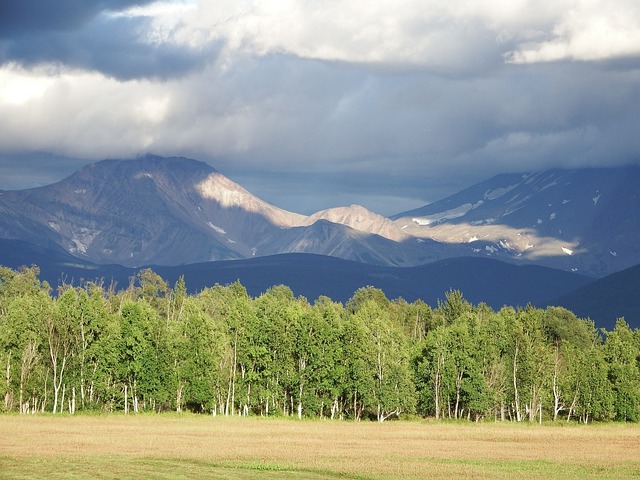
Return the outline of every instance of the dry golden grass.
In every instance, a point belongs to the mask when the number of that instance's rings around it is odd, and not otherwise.
[[[253,418],[218,418],[191,415],[89,416],[7,416],[0,417],[0,478],[172,478],[513,478],[640,478],[640,426],[633,425],[556,426],[419,422],[387,422],[382,424],[366,422],[301,421]]]

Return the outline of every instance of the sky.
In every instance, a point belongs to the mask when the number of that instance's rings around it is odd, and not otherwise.
[[[640,3],[636,0],[214,0],[93,0],[0,0],[0,190],[29,188],[58,181],[86,164],[107,158],[129,159],[146,153],[183,156],[204,161],[263,199],[288,210],[307,214],[326,208],[357,203],[386,216],[430,203],[498,174],[546,169],[640,164]]]

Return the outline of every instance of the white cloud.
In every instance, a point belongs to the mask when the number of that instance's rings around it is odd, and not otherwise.
[[[197,9],[184,17],[178,38],[204,41],[223,38],[229,49],[263,55],[274,52],[282,52],[305,58],[333,61],[433,68],[446,71],[464,69],[468,63],[499,63],[501,58],[517,63],[567,59],[596,60],[640,53],[640,3],[635,0],[558,0],[554,2],[543,0],[462,0],[451,2],[436,0],[354,0],[346,2],[338,0],[284,0],[265,2],[250,0],[239,2],[231,0],[202,0]]]
[[[304,58],[343,62],[385,64],[404,66],[427,66],[439,68],[459,68],[479,54],[479,46],[495,43],[497,33],[489,31],[492,23],[503,24],[505,15],[499,8],[492,9],[498,18],[489,20],[483,15],[477,15],[481,9],[475,4],[492,5],[496,2],[455,2],[453,6],[441,1],[429,0],[382,0],[374,2],[364,0],[340,1],[336,0],[316,1],[284,0],[267,2],[222,0],[224,1],[202,1],[196,11],[184,17],[182,29],[176,37],[191,41],[196,37],[205,42],[214,39],[223,39],[231,50],[263,55],[276,52],[289,54]],[[490,57],[500,59],[496,52],[488,51]]]
[[[21,105],[33,99],[40,98],[50,86],[52,82],[51,78],[45,73],[32,73],[21,69],[14,65],[8,65],[0,70],[0,103],[4,103],[8,105]]]
[[[0,104],[5,103],[0,112],[0,143],[3,152],[40,151],[53,152],[57,154],[95,159],[116,155],[130,155],[145,151],[163,132],[156,127],[164,121],[169,112],[170,94],[162,85],[148,81],[135,81],[121,82],[94,72],[72,71],[52,72],[46,69],[28,70],[10,66],[0,67]],[[12,87],[17,82],[25,87],[17,90]]]
[[[640,55],[640,3],[636,0],[576,0],[569,3],[568,7],[556,21],[552,30],[546,34],[548,38],[535,42],[523,44],[508,56],[509,60],[515,63],[528,63],[563,60],[567,59],[572,60],[588,61]]]

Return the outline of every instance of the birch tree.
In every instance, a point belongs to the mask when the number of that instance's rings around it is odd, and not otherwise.
[[[52,381],[54,392],[54,398],[52,410],[54,414],[61,410],[59,403],[68,365],[75,350],[76,325],[72,310],[76,295],[75,290],[70,288],[63,293],[56,304],[44,305],[42,314],[46,336],[47,347],[52,374]]]
[[[0,325],[0,349],[3,353],[6,360],[4,405],[6,410],[12,410],[16,399],[19,412],[24,414],[29,408],[28,401],[34,409],[34,403],[45,400],[37,393],[40,385],[34,384],[34,380],[39,382],[44,380],[45,372],[36,372],[37,367],[43,370],[47,357],[42,355],[45,345],[42,324],[42,313],[48,310],[49,298],[41,292],[31,296],[21,296],[14,299],[9,305],[4,318]]]
[[[624,319],[618,319],[613,331],[607,333],[604,349],[606,359],[609,365],[609,379],[613,392],[613,405],[616,420],[627,421],[640,421],[640,373],[639,369],[640,347],[637,334],[633,333]]]

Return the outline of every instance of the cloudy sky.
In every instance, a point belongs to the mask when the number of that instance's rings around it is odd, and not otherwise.
[[[140,0],[2,0],[0,7],[0,189],[26,188],[57,181],[87,163],[106,158],[132,158],[145,152],[202,159],[272,204],[302,213],[356,202],[382,214],[391,214],[428,203],[498,173],[527,171],[556,167],[599,166],[640,163],[640,2],[633,0],[172,0],[159,2]]]

